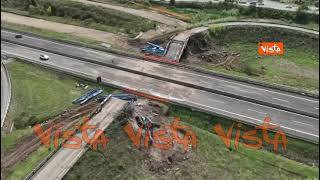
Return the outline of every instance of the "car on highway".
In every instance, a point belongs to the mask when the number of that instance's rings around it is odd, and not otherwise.
[[[43,61],[49,60],[49,56],[44,54],[41,54],[40,56],[40,60],[45,60]]]
[[[289,9],[293,8],[291,5],[288,5],[285,7]]]
[[[21,34],[17,34],[16,36],[15,34],[15,38],[22,38],[22,35]]]

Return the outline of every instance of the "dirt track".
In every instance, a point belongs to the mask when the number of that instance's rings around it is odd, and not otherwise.
[[[96,30],[77,26],[60,23],[45,20],[18,15],[10,13],[2,12],[1,13],[1,21],[18,24],[20,25],[24,25],[36,28],[44,29],[48,30],[62,33],[66,33],[77,36],[87,38],[101,42],[103,42],[113,44],[121,47],[127,46],[127,43],[125,38],[112,33]]]

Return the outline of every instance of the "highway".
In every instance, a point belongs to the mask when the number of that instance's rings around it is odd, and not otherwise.
[[[37,180],[51,180],[62,179],[64,175],[68,172],[86,151],[88,147],[86,143],[82,138],[82,133],[80,132],[74,135],[82,140],[82,144],[81,148],[77,149],[61,148],[38,170],[30,179]],[[102,109],[102,111],[92,118],[88,123],[90,125],[96,125],[98,128],[93,130],[87,130],[89,139],[92,139],[96,130],[98,129],[105,130],[115,118],[116,114],[120,112],[123,108],[125,106],[126,102],[115,98],[111,98],[107,104]]]
[[[1,51],[11,56],[13,56],[57,70],[81,77],[94,80],[100,74],[103,83],[117,87],[130,89],[160,97],[167,99],[173,103],[186,106],[219,115],[224,117],[228,117],[248,124],[257,125],[262,124],[263,120],[266,116],[270,116],[273,124],[277,124],[289,135],[314,142],[319,143],[319,119],[262,105],[255,103],[242,100],[182,85],[122,70],[108,67],[94,63],[84,61],[27,47],[2,41],[1,46]],[[50,61],[43,61],[39,60],[39,54],[46,54],[50,56]],[[91,54],[91,51],[86,53]],[[293,96],[288,99],[293,99]],[[109,59],[107,56],[105,59]]]
[[[7,71],[4,66],[2,62],[1,63],[1,128],[3,127],[5,118],[9,107],[11,95],[11,87],[9,77],[7,75]]]
[[[300,95],[250,84],[229,79],[196,72],[189,70],[152,62],[122,56],[86,48],[56,42],[48,40],[25,35],[20,39],[14,38],[15,33],[2,30],[1,35],[2,40],[11,41],[27,46],[44,50],[58,54],[95,63],[116,69],[118,69],[145,76],[197,89],[223,95],[250,102],[271,107],[318,118],[319,116],[319,100],[315,98]],[[47,52],[43,52],[44,54],[48,54]]]

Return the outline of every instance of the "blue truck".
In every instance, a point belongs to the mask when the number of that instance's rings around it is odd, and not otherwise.
[[[158,45],[148,42],[147,41],[147,46],[141,49],[142,52],[145,53],[157,55],[162,56],[166,53],[166,50],[162,47]]]

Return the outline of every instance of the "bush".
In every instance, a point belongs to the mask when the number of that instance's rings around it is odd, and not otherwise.
[[[222,11],[222,15],[227,16],[239,16],[240,14],[239,10],[237,9],[232,9],[230,10],[224,10]]]

